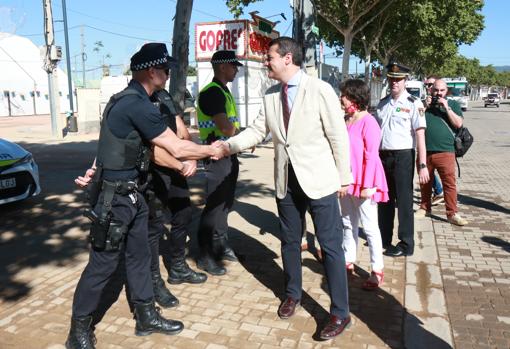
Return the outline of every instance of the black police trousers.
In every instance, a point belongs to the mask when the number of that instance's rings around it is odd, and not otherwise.
[[[162,206],[162,212],[151,212],[149,219],[149,241],[151,252],[151,272],[155,273],[159,273],[159,263],[160,241],[163,234],[166,234],[167,238],[162,249],[163,254],[169,253],[170,262],[185,258],[185,246],[192,215],[189,187],[186,179],[178,173],[174,171],[159,171],[155,168],[152,172],[151,187]],[[171,228],[169,233],[164,224],[168,221],[166,213],[171,215],[170,220]]]
[[[239,162],[236,155],[232,155],[216,161],[214,160],[209,160],[205,162],[206,176],[206,192],[207,196],[205,206],[201,216],[198,233],[198,243],[202,254],[207,253],[211,254],[219,246],[225,245],[228,238],[228,223],[227,219],[234,202],[236,185],[239,171]]]
[[[148,207],[141,193],[135,192],[136,201],[134,204],[131,197],[115,194],[112,200],[112,207],[111,211],[114,220],[121,221],[129,227],[123,248],[119,251],[96,251],[91,249],[88,263],[81,276],[75,291],[73,302],[73,317],[82,317],[91,315],[97,309],[104,288],[114,275],[121,258],[121,253],[124,254],[126,273],[131,304],[147,303],[153,300],[153,288],[150,276],[150,253],[148,241]],[[103,193],[101,193],[94,211],[99,212],[103,201]]]
[[[382,242],[385,247],[391,245],[394,227],[395,209],[398,208],[398,237],[400,241],[398,244],[406,253],[412,254],[414,251],[414,224],[413,201],[413,184],[415,151],[411,149],[405,150],[380,150],[380,156],[387,181],[389,193],[389,201],[378,203],[378,217],[379,227],[381,232]]]

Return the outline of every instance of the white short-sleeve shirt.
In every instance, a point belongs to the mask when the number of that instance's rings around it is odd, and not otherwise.
[[[381,128],[381,150],[392,150],[415,149],[416,145],[415,134],[415,130],[422,128],[426,128],[426,120],[425,120],[423,103],[417,98],[404,91],[396,101],[390,95],[382,99],[379,103],[377,109],[376,118]]]

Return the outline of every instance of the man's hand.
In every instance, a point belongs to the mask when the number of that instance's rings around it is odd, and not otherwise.
[[[229,146],[226,142],[218,140],[211,144],[211,146],[215,148],[215,155],[211,157],[211,159],[216,160],[218,160],[226,156],[230,155],[230,150]]]
[[[423,168],[418,171],[419,183],[422,184],[428,183],[429,179],[430,181],[428,169],[427,168]]]
[[[441,104],[447,111],[449,107],[448,103],[448,100],[445,98],[441,97],[440,96],[438,100],[439,104]]]
[[[195,160],[182,161],[183,167],[179,173],[184,177],[187,178],[192,176],[195,175],[197,167],[197,161]]]
[[[339,198],[342,198],[346,196],[348,192],[349,185],[343,185],[345,186],[340,186],[342,187],[338,190],[337,194]]]
[[[89,168],[86,172],[84,176],[78,176],[75,180],[75,184],[82,188],[83,188],[87,187],[92,178],[95,173],[95,168]]]
[[[432,97],[431,95],[427,95],[425,101],[425,107],[429,107],[431,105]]]

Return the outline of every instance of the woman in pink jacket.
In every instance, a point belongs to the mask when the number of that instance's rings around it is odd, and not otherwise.
[[[351,168],[354,180],[348,190],[348,195],[340,199],[344,231],[344,238],[343,247],[345,252],[346,266],[348,273],[353,274],[356,259],[358,240],[358,231],[360,221],[366,236],[370,252],[371,270],[371,275],[363,284],[364,289],[375,289],[382,284],[384,276],[383,267],[382,241],[378,225],[377,208],[377,202],[384,202],[388,200],[388,187],[379,154],[381,135],[380,127],[375,119],[367,110],[370,98],[369,88],[362,80],[347,80],[340,87],[341,95],[340,100],[345,113],[345,120],[350,140],[350,150]]]

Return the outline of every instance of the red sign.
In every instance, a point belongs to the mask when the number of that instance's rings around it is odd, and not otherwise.
[[[278,32],[272,31],[270,34],[260,31],[254,23],[247,20],[239,20],[237,21],[230,21],[207,23],[200,23],[196,24],[195,29],[196,40],[195,49],[196,53],[195,57],[197,61],[206,61],[210,59],[213,53],[219,50],[231,50],[236,52],[236,56],[240,59],[248,59],[262,61],[268,49],[268,45],[271,40],[279,36]]]

